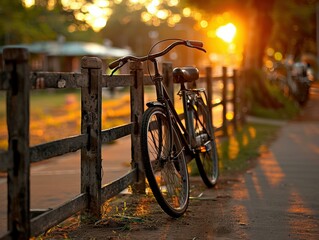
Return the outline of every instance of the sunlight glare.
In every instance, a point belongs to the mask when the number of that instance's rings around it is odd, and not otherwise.
[[[35,0],[23,0],[23,4],[26,8],[30,8],[31,7],[35,4]]]
[[[216,30],[216,35],[223,40],[228,43],[232,42],[233,39],[236,33],[236,28],[234,24],[230,23],[227,24],[220,27]]]

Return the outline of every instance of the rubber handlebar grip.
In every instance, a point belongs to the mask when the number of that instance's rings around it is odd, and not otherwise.
[[[115,60],[117,61],[114,61],[109,64],[109,68],[112,69],[113,69],[118,66],[120,61],[119,60]]]
[[[203,42],[199,41],[189,40],[189,43],[193,46],[202,48],[203,46]]]

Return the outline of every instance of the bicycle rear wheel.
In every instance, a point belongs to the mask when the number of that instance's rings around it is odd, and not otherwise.
[[[161,208],[169,215],[173,217],[179,217],[185,212],[188,206],[189,198],[189,181],[187,167],[184,153],[184,149],[174,126],[171,125],[165,109],[161,107],[150,107],[145,112],[143,116],[141,134],[142,158],[146,177],[153,194]]]
[[[198,169],[201,177],[206,186],[210,188],[215,186],[217,182],[219,174],[219,164],[216,144],[214,132],[214,127],[213,129],[211,118],[209,114],[208,108],[202,99],[198,99],[195,105],[196,109],[194,113],[194,126],[196,141],[196,155],[195,157]]]

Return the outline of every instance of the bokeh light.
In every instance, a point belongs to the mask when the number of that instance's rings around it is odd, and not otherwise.
[[[226,42],[231,43],[236,33],[236,28],[234,24],[230,23],[227,24],[220,27],[216,30],[216,35],[220,38]]]
[[[284,58],[283,57],[282,53],[278,52],[275,52],[274,57],[276,61],[280,61]]]
[[[181,0],[90,0],[92,1],[84,0],[61,0],[62,7],[66,11],[73,11],[74,15],[76,19],[85,23],[95,31],[98,32],[106,26],[107,22],[113,13],[114,6],[122,3],[126,5],[129,12],[136,11],[141,11],[141,21],[149,25],[158,26],[162,23],[166,23],[171,27],[173,27],[180,22],[183,16],[191,16],[193,11],[189,8],[181,9],[177,8]],[[23,5],[28,8],[36,4],[36,0],[23,0]],[[47,9],[52,10],[56,4],[56,0],[49,0],[47,3]],[[75,26],[71,26],[69,30],[74,32]]]

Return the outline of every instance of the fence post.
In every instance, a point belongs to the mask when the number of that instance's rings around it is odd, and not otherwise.
[[[143,169],[142,163],[141,146],[141,127],[142,117],[144,110],[144,90],[143,79],[144,75],[142,65],[142,63],[136,62],[131,62],[130,65],[131,74],[135,75],[134,76],[134,81],[130,89],[131,103],[131,120],[134,124],[133,129],[131,136],[131,152],[132,160],[131,164],[132,168],[137,167],[137,179],[133,187],[133,193],[145,193],[145,175]]]
[[[171,99],[173,104],[174,104],[174,91],[173,74],[172,63],[168,62],[165,62],[162,64],[163,68],[163,82],[165,86],[167,89],[169,95]]]
[[[233,108],[234,118],[233,116],[234,126],[235,130],[237,130],[238,124],[238,85],[237,70],[234,69],[233,72],[233,79],[232,77],[233,83]]]
[[[4,66],[4,70],[10,74],[10,86],[7,92],[7,115],[8,137],[8,164],[9,162],[7,179],[8,189],[8,228],[12,239],[29,239],[30,233],[30,168],[29,145],[29,103],[30,87],[28,63],[28,50],[21,48],[8,49],[3,50]]]
[[[222,70],[222,80],[223,84],[222,97],[222,104],[223,108],[222,115],[223,122],[222,125],[223,133],[226,137],[228,135],[227,128],[227,120],[226,116],[227,112],[227,67],[223,67]]]
[[[87,135],[87,144],[81,150],[81,193],[88,193],[88,202],[87,209],[88,213],[91,217],[100,218],[101,192],[101,169],[102,171],[101,162],[101,95],[102,69],[101,71],[102,64],[101,59],[94,57],[83,57],[81,61],[81,71],[83,75],[83,79],[88,82],[88,87],[81,87],[81,103],[82,107],[81,112],[82,113],[81,120],[81,133]]]
[[[212,103],[213,99],[213,94],[212,73],[212,68],[210,67],[206,67],[206,81],[207,99],[207,105],[209,109],[209,113],[211,117],[213,123],[213,105]]]
[[[243,124],[246,122],[247,103],[247,101],[246,96],[244,91],[244,87],[248,85],[246,83],[247,79],[246,72],[244,71],[240,71],[237,75],[238,83],[237,81],[238,94],[239,98],[238,99],[239,111],[240,119],[240,123]]]

